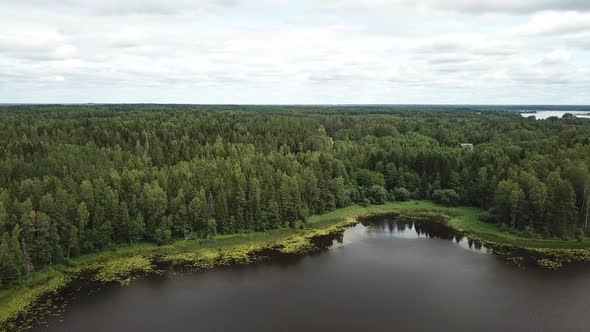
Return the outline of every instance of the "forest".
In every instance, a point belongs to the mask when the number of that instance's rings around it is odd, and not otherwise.
[[[17,105],[0,107],[0,288],[16,285],[30,272],[85,254],[106,250],[118,245],[133,245],[143,241],[164,244],[180,239],[204,238],[222,234],[254,232],[286,227],[301,228],[309,216],[354,204],[366,205],[413,199],[428,199],[446,205],[467,205],[482,208],[480,220],[501,225],[506,231],[529,237],[569,239],[581,239],[590,234],[588,226],[590,177],[590,120],[567,115],[540,120],[492,107],[279,106],[116,105]]]

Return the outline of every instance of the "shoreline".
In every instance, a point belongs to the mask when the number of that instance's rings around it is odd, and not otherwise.
[[[322,250],[328,246],[349,227],[358,223],[363,218],[394,213],[404,218],[424,218],[444,224],[459,234],[484,244],[495,254],[518,266],[528,262],[547,269],[557,269],[566,264],[578,262],[590,262],[590,241],[564,241],[520,237],[500,230],[497,226],[480,222],[476,217],[479,210],[475,208],[457,207],[446,207],[426,201],[407,201],[365,207],[351,206],[316,216],[311,216],[304,230],[282,229],[266,232],[220,236],[211,239],[183,240],[160,247],[145,244],[134,247],[126,247],[116,251],[83,256],[73,261],[73,266],[52,267],[52,273],[42,270],[38,271],[29,285],[7,290],[0,302],[0,330],[17,330],[34,326],[45,316],[40,311],[53,310],[60,294],[77,282],[105,284],[112,283],[127,285],[135,278],[164,271],[178,269],[202,270],[220,266],[253,263],[281,255],[305,255]]]

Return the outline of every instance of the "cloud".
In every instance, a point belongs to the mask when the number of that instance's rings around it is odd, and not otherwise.
[[[470,62],[474,60],[474,59],[468,56],[462,55],[452,55],[450,56],[446,55],[448,56],[435,57],[427,61],[431,64],[434,65],[447,65],[462,64]]]
[[[69,44],[64,44],[55,48],[53,53],[53,57],[57,59],[66,59],[75,57],[78,53],[78,49],[74,46]]]
[[[297,1],[283,0],[169,0],[165,1],[157,0],[102,0],[98,1],[84,0],[21,0],[20,3],[36,6],[50,6],[61,9],[80,9],[104,15],[131,15],[136,14],[159,15],[178,15],[216,13],[237,8],[255,7],[263,10],[278,6],[283,7],[296,2],[302,2],[306,9],[317,10],[377,10],[406,8],[423,11],[436,10],[478,15],[494,13],[520,15],[546,11],[590,11],[590,2],[583,0],[444,0],[304,0]],[[291,19],[303,16],[295,15]]]
[[[427,2],[433,7],[461,12],[478,14],[491,13],[522,14],[527,14],[536,12],[552,10],[557,11],[577,11],[590,10],[590,2],[583,0],[481,0],[477,1],[469,0],[461,0],[441,1],[433,0]]]
[[[0,4],[4,16],[0,23],[0,102],[87,102],[217,102],[248,103],[396,103],[450,102],[455,103],[507,103],[526,100],[530,103],[586,101],[590,103],[588,75],[590,71],[590,31],[586,27],[588,13],[561,10],[574,2],[555,11],[513,17],[509,15],[472,15],[471,2],[456,0],[445,1],[421,0],[417,6],[409,1],[349,0],[320,2],[325,6],[333,6],[334,10],[309,10],[320,1],[255,0],[153,1],[144,2],[127,0],[77,1],[7,0]],[[554,6],[552,1],[526,2],[530,11]],[[478,2],[488,9],[513,6],[508,1]],[[365,10],[350,11],[351,6],[362,6]]]
[[[189,12],[194,13],[201,13],[214,10],[225,7],[231,7],[238,4],[239,0],[200,0],[196,1],[190,0],[169,0],[165,1],[153,0],[102,0],[98,1],[88,0],[23,0],[21,2],[37,6],[54,6],[61,9],[81,9],[107,15],[148,14],[157,15],[175,15]]]
[[[55,75],[57,76],[45,76],[40,78],[40,81],[47,82],[53,82],[60,83],[65,81],[65,77],[60,75]]]
[[[544,11],[581,11],[590,10],[590,2],[585,0],[474,0],[365,0],[325,0],[311,6],[317,8],[335,10],[344,8],[369,10],[378,8],[381,9],[392,9],[408,7],[423,10],[438,10],[449,11],[468,14],[488,14],[492,13],[520,15]]]
[[[63,36],[53,31],[47,31],[42,29],[28,28],[24,29],[0,34],[0,54],[29,59],[39,59],[63,56],[72,49],[68,49],[72,45],[66,45]]]
[[[515,71],[510,75],[510,79],[515,82],[519,83],[541,85],[558,85],[567,84],[572,82],[570,78],[564,73],[554,72],[548,72],[542,69],[538,70],[533,70]]]
[[[565,50],[555,50],[545,55],[541,61],[541,63],[549,65],[553,65],[567,63],[571,58],[571,53]]]
[[[579,34],[585,32],[590,32],[590,13],[568,12],[545,12],[533,15],[525,25],[515,29],[515,33],[527,36],[549,36],[570,35]]]

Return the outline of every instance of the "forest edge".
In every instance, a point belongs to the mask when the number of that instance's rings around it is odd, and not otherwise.
[[[590,242],[587,238],[582,241],[534,238],[529,238],[503,230],[495,224],[489,224],[478,220],[481,209],[470,207],[447,207],[428,201],[414,201],[366,206],[354,205],[327,213],[310,217],[303,229],[284,228],[270,231],[216,236],[208,239],[180,240],[168,245],[160,246],[144,243],[133,246],[120,246],[110,251],[82,256],[71,260],[68,265],[55,265],[32,273],[22,286],[0,291],[0,330],[26,329],[40,322],[47,311],[55,311],[59,294],[74,283],[83,280],[87,282],[128,284],[134,277],[161,272],[162,270],[185,268],[196,270],[235,264],[249,264],[269,257],[273,254],[286,255],[304,255],[323,249],[315,240],[319,238],[343,233],[347,228],[357,223],[360,218],[374,215],[397,214],[408,217],[429,218],[434,221],[443,223],[457,232],[483,244],[508,262],[520,266],[529,263],[548,269],[558,269],[565,264],[590,262]]]

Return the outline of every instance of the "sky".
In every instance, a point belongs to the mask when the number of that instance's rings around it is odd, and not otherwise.
[[[186,103],[209,104],[590,104],[590,0],[184,0],[0,0],[0,103]]]

